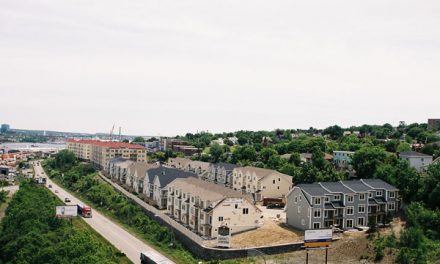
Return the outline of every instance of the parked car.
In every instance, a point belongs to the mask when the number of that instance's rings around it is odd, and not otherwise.
[[[52,185],[50,184],[49,183],[48,188],[52,188]]]
[[[55,190],[55,193],[58,193],[58,190]]]
[[[66,202],[71,202],[70,198],[67,197],[63,200]]]
[[[284,208],[284,204],[282,203],[269,203],[266,208],[269,209],[280,209]]]

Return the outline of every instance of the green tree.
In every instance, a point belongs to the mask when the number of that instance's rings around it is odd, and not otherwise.
[[[327,127],[327,128],[323,130],[323,135],[328,135],[333,139],[335,140],[341,138],[343,135],[344,130],[339,126],[338,125],[334,125],[334,126]]]
[[[145,141],[144,137],[138,136],[134,138],[132,142],[135,143],[144,143]]]
[[[353,168],[355,169],[356,173],[359,178],[372,178],[375,173],[378,166],[384,161],[387,156],[386,152],[382,149],[378,147],[364,147],[354,153],[352,160]]]
[[[211,158],[212,162],[217,163],[220,159],[220,158],[224,152],[224,150],[220,145],[216,143],[216,144],[211,145],[211,146],[209,150],[209,154],[211,155]]]

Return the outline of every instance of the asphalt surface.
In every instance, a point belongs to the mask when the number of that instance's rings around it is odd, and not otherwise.
[[[158,259],[157,263],[164,264],[175,263],[160,253],[129,233],[124,229],[107,218],[92,208],[92,218],[83,218],[84,221],[105,238],[118,249],[122,252],[134,263],[140,263],[140,252],[148,252],[148,255]],[[68,205],[75,205],[79,203],[86,204],[70,194],[48,178],[41,166],[34,164],[35,174],[38,177],[43,176],[47,178],[46,186],[52,185],[49,189],[63,201],[66,197],[70,198],[71,202],[65,204]]]

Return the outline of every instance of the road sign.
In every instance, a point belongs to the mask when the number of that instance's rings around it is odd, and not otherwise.
[[[319,229],[315,230],[306,230],[305,233],[304,246],[307,247],[323,247],[328,246],[331,244],[332,240],[332,229]]]
[[[75,206],[57,206],[56,209],[56,217],[61,218],[70,218],[76,216],[77,216],[77,207]]]
[[[218,230],[217,241],[217,245],[218,247],[229,248],[230,246],[230,240],[231,236],[230,229],[228,226],[220,226]]]

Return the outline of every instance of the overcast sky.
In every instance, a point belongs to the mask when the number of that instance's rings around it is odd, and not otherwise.
[[[109,132],[112,126],[122,126],[122,134],[170,135],[207,130],[211,132],[289,128],[325,127],[335,124],[343,126],[390,123],[397,126],[398,121],[426,122],[427,117],[440,117],[440,0],[412,1],[397,0],[377,1],[311,1],[260,1],[254,0],[188,1],[176,0],[108,1],[42,1],[0,0],[0,123],[8,123],[14,128],[88,132]]]

